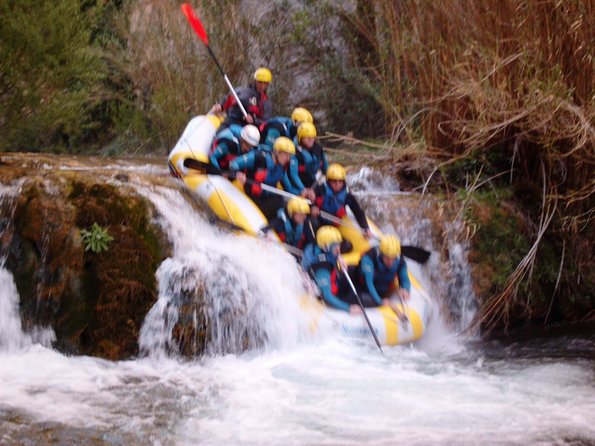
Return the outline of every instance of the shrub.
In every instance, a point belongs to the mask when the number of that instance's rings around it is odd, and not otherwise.
[[[94,18],[92,9],[83,11],[79,0],[22,0],[17,2],[0,2],[0,9],[0,90],[0,150],[73,150],[101,125],[93,116],[93,110],[101,101],[104,92],[103,83],[107,75],[107,69],[99,48],[90,42]]]

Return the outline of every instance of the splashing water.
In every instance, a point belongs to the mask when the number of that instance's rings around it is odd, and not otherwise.
[[[310,336],[309,323],[305,314],[299,310],[299,300],[306,293],[298,266],[292,257],[274,244],[245,236],[221,233],[193,210],[183,196],[176,189],[139,187],[138,191],[152,201],[161,215],[158,222],[169,236],[173,246],[173,256],[162,263],[157,273],[159,288],[159,300],[149,313],[141,330],[140,343],[141,350],[150,354],[162,354],[172,345],[171,332],[178,319],[180,304],[190,301],[202,301],[208,330],[206,352],[211,353],[240,352],[245,349],[266,346],[274,348],[295,345]]]
[[[5,267],[6,259],[3,244],[12,230],[12,224],[15,207],[14,202],[22,186],[22,182],[12,185],[0,185],[0,351],[17,351],[34,343],[39,343],[48,346],[55,340],[55,333],[49,328],[33,327],[29,333],[24,333],[19,310],[19,296],[13,276]]]
[[[425,337],[414,347],[385,348],[384,357],[372,346],[327,337],[310,344],[308,327],[299,315],[299,298],[303,292],[301,278],[292,258],[280,249],[258,240],[219,232],[197,213],[176,188],[141,184],[134,187],[153,202],[159,214],[157,221],[169,235],[173,254],[158,267],[159,299],[146,318],[141,337],[145,358],[118,362],[64,355],[30,341],[17,343],[9,349],[0,346],[0,444],[189,445],[373,445],[508,445],[595,444],[592,416],[595,411],[595,338],[576,334],[531,344],[462,344],[442,322],[437,311]],[[174,320],[182,316],[179,311],[187,299],[205,299],[204,313],[191,316],[209,318],[208,356],[189,362],[166,354]],[[0,307],[0,339],[25,339],[18,316],[18,297],[11,274],[0,267]],[[255,347],[243,354],[222,354],[241,350],[244,333],[250,333]],[[403,232],[410,241],[427,229],[425,221],[416,232]],[[429,266],[410,265],[422,279]],[[386,213],[386,228],[393,221],[393,210]],[[246,315],[240,320],[225,317],[236,312]]]

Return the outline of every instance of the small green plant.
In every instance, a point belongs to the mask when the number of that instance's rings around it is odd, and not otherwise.
[[[85,252],[90,250],[95,253],[99,253],[103,251],[107,251],[111,242],[113,241],[113,237],[110,236],[107,232],[107,230],[96,223],[94,223],[88,231],[84,229],[80,231],[85,248]]]

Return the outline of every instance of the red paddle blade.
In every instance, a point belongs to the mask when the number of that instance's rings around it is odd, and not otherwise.
[[[208,38],[205,30],[202,24],[198,18],[194,13],[193,9],[189,3],[184,3],[181,5],[181,9],[188,21],[199,38],[208,46]]]

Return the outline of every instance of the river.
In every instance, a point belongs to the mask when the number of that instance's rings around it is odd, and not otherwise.
[[[382,355],[372,342],[356,342],[328,333],[311,334],[305,317],[300,316],[296,298],[303,292],[299,271],[291,257],[276,247],[263,247],[262,242],[221,232],[196,215],[174,188],[136,183],[137,192],[150,198],[162,216],[158,222],[170,236],[174,251],[156,272],[160,286],[159,300],[146,317],[139,342],[143,357],[114,362],[89,357],[64,355],[51,348],[52,330],[45,327],[24,333],[18,314],[19,297],[11,274],[0,265],[0,444],[181,445],[460,445],[595,444],[595,336],[576,333],[506,343],[459,337],[460,325],[443,322],[437,310],[424,339],[413,345],[385,348]],[[247,315],[228,328],[214,324],[207,356],[190,360],[167,355],[172,305],[183,281],[184,287],[203,285],[210,308],[209,319],[216,321],[220,312],[241,306]],[[239,346],[246,331],[255,342],[245,353]],[[469,308],[466,290],[460,289],[458,308]],[[224,282],[214,273],[231,264]],[[427,286],[432,287],[431,277],[426,277]]]
[[[595,444],[595,410],[594,369],[595,339],[577,336],[505,345],[496,343],[464,345],[447,333],[435,333],[414,348],[404,347],[386,348],[384,356],[373,346],[332,339],[292,348],[210,357],[189,361],[167,358],[147,358],[114,363],[87,357],[69,357],[37,344],[16,351],[0,353],[0,444],[215,445],[388,445],[565,444]]]

